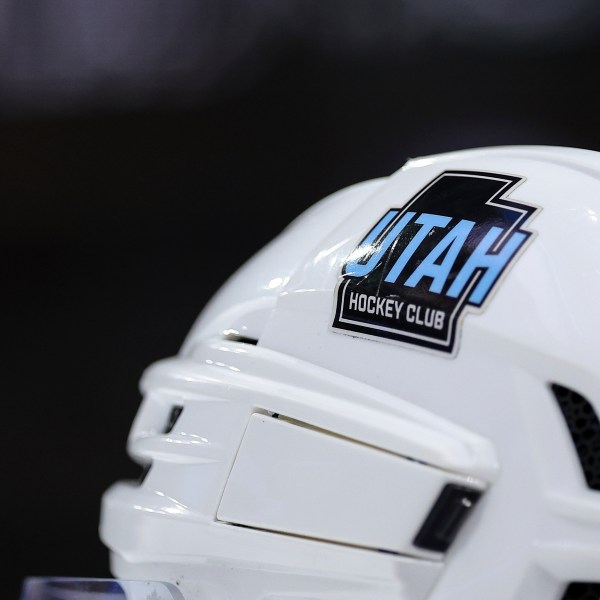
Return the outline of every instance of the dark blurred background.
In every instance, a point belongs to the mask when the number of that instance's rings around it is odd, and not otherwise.
[[[23,575],[108,576],[107,552],[97,538],[100,495],[115,479],[138,476],[138,469],[125,455],[125,440],[140,400],[136,382],[150,362],[175,353],[202,306],[234,269],[281,230],[287,222],[324,195],[355,182],[393,172],[409,157],[468,147],[504,144],[554,144],[600,150],[599,68],[600,60],[600,4],[592,0],[321,0],[29,0],[0,0],[0,164],[2,195],[0,227],[2,294],[1,312],[4,455],[2,538],[8,561],[9,597],[16,598]]]

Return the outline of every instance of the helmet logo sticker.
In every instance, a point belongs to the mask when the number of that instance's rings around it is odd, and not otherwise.
[[[340,333],[407,344],[454,355],[456,351],[459,325],[465,312],[480,312],[500,280],[531,239],[533,232],[522,228],[540,209],[506,198],[525,178],[501,174],[464,171],[445,171],[419,192],[402,208],[392,208],[381,217],[344,262],[335,297],[335,315],[332,328]]]

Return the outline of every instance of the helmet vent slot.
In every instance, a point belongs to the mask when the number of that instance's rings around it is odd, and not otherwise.
[[[564,417],[572,438],[588,485],[591,489],[600,491],[600,421],[590,402],[577,392],[557,384],[552,384],[552,390]],[[600,597],[597,593],[593,600],[598,600]],[[577,598],[577,596],[569,596],[569,598]],[[582,599],[589,596],[581,596]]]
[[[235,330],[226,330],[223,336],[224,340],[253,345],[257,345],[259,340],[255,338],[248,337],[240,334]]]
[[[437,552],[446,552],[455,538],[465,519],[482,494],[479,490],[455,484],[447,484],[442,491],[425,522],[413,542],[416,547]]]
[[[569,584],[561,600],[600,600],[600,583],[591,583],[575,582]]]
[[[152,464],[148,463],[143,466],[140,474],[137,481],[138,486],[141,486],[144,482],[151,468]]]
[[[181,414],[183,410],[183,406],[179,405],[176,405],[171,408],[167,422],[163,431],[163,434],[167,434],[171,432],[176,422]]]

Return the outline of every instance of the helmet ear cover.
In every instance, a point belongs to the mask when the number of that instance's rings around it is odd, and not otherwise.
[[[128,439],[128,453],[146,469],[140,482],[117,482],[103,495],[100,536],[111,552],[111,569],[118,578],[173,583],[186,598],[377,600],[480,600],[493,590],[499,599],[597,597],[600,557],[600,397],[597,299],[600,295],[600,247],[597,230],[600,190],[600,154],[576,149],[544,147],[504,147],[469,150],[409,160],[396,174],[340,190],[309,209],[230,278],[201,313],[177,356],[150,365],[140,383],[143,399]]]

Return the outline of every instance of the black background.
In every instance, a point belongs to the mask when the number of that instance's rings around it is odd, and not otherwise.
[[[450,36],[426,35],[415,44],[340,53],[297,36],[271,48],[271,59],[244,79],[244,65],[230,76],[243,82],[208,94],[205,89],[187,89],[181,80],[147,95],[101,94],[47,107],[39,90],[24,103],[4,95],[0,124],[2,333],[1,371],[3,422],[2,535],[10,597],[16,598],[23,575],[108,576],[107,553],[96,536],[100,495],[116,479],[138,476],[139,469],[125,456],[125,439],[139,403],[137,383],[143,369],[154,360],[175,354],[197,314],[219,285],[247,258],[281,230],[292,218],[323,196],[351,183],[393,172],[409,157],[468,147],[501,144],[554,144],[600,150],[599,39],[589,24],[563,40],[560,28],[538,41],[463,40],[459,31]],[[193,68],[183,79],[193,81]]]

